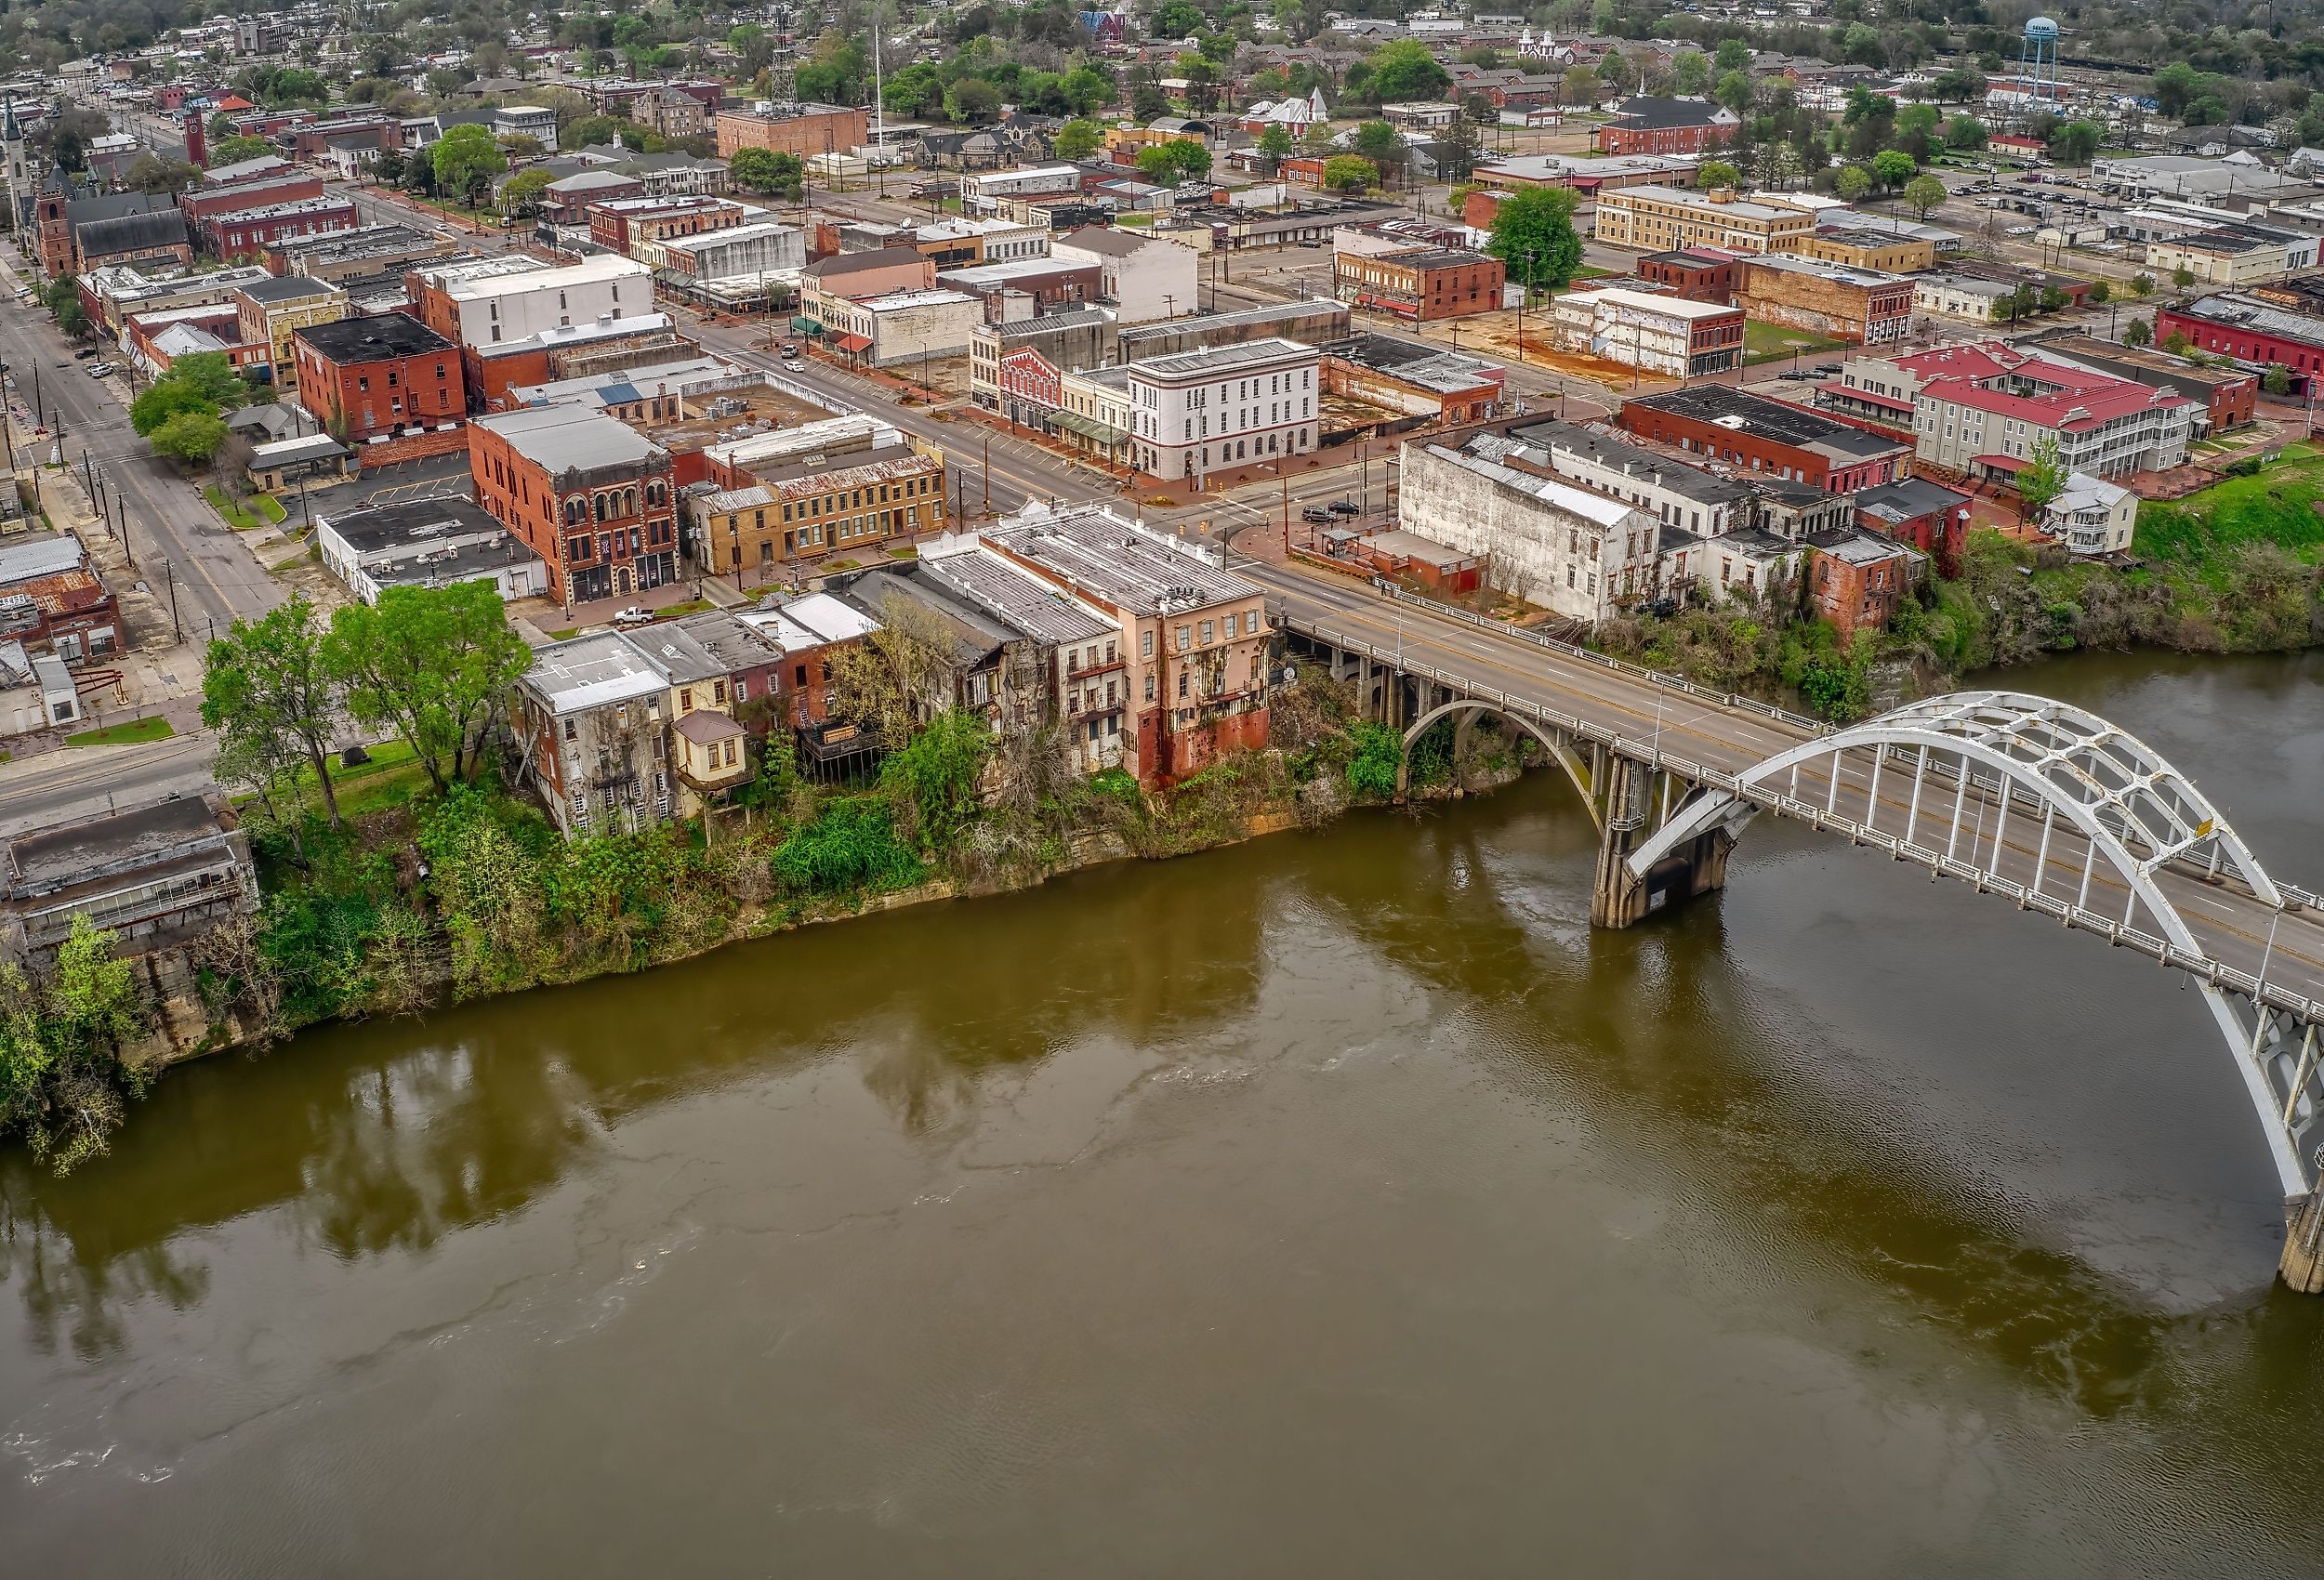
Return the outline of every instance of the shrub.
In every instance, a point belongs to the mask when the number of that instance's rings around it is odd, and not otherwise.
[[[1387,725],[1367,720],[1357,723],[1352,731],[1357,749],[1344,770],[1349,790],[1360,797],[1387,800],[1394,795],[1404,753],[1401,734]]]
[[[771,863],[776,878],[797,893],[829,894],[902,888],[920,879],[923,870],[916,855],[897,837],[892,810],[882,797],[865,796],[829,802],[814,822],[796,830],[776,850]]]

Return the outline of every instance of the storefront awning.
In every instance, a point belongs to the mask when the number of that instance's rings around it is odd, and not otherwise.
[[[1973,464],[1995,470],[2014,474],[2024,469],[2028,465],[2027,461],[1997,454],[1982,454],[1972,457]]]
[[[1111,445],[1117,444],[1129,437],[1128,431],[1078,414],[1061,410],[1054,414],[1053,419],[1060,428],[1097,443]]]
[[[845,334],[838,336],[834,343],[838,349],[849,354],[859,353],[869,349],[873,343],[869,336],[854,334]]]
[[[821,336],[824,327],[815,320],[802,316],[794,316],[789,323],[794,333],[814,337]]]

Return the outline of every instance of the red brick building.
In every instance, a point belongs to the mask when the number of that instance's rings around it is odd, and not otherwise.
[[[337,193],[215,216],[204,220],[201,232],[205,249],[223,258],[248,260],[256,257],[279,242],[354,229],[362,222],[352,200]]]
[[[1914,555],[1903,546],[1878,534],[1842,528],[1813,534],[1809,537],[1808,596],[1817,613],[1835,626],[1844,645],[1860,630],[1878,630],[1893,617],[1914,575]]]
[[[1657,285],[1684,299],[1725,306],[1734,303],[1740,278],[1740,257],[1718,248],[1703,246],[1642,255],[1635,262],[1635,275],[1641,282]]]
[[[1851,494],[1898,481],[1908,475],[1914,446],[1909,441],[1868,431],[1807,410],[1722,385],[1700,384],[1626,402],[1619,415],[1619,424],[1632,433],[1736,468],[1809,483],[1833,494]]]
[[[2248,425],[2254,420],[2259,376],[2239,367],[2201,367],[2160,352],[2133,349],[2076,332],[2040,336],[2036,342],[2041,351],[2119,377],[2168,389],[2203,404],[2199,431],[2216,433]],[[2324,351],[2308,350],[2316,367],[2324,367]],[[2285,362],[2286,367],[2297,370],[2299,363]]]
[[[1936,559],[1942,575],[1957,576],[1971,515],[1970,497],[1917,477],[1866,491],[1853,496],[1857,526],[1908,545]]]
[[[465,421],[467,407],[461,362],[456,347],[405,314],[390,313],[299,328],[292,336],[297,386],[302,402],[333,434],[348,444],[413,428],[432,428]]]
[[[1334,264],[1336,295],[1357,307],[1374,307],[1415,322],[1428,322],[1499,309],[1507,270],[1502,259],[1463,250],[1423,247],[1386,254],[1335,253]]]
[[[229,214],[322,197],[325,191],[321,176],[276,170],[252,179],[205,188],[179,195],[178,204],[189,225],[198,233],[204,232],[206,222]]]
[[[1032,405],[1047,412],[1055,412],[1062,401],[1062,378],[1060,370],[1037,351],[1024,347],[1008,353],[999,358],[997,386],[1005,401]]]
[[[731,200],[700,195],[675,195],[665,197],[632,196],[597,200],[584,208],[592,244],[627,256],[639,242],[700,234],[740,226],[747,215],[743,205]]]
[[[565,603],[632,595],[677,579],[676,481],[671,454],[615,418],[575,406],[546,406],[486,415],[469,423],[469,465],[479,504],[543,558],[548,571],[548,597]]]
[[[1716,102],[1699,99],[1639,97],[1622,102],[1614,119],[1595,130],[1597,151],[1605,154],[1685,156],[1699,155],[1734,140],[1740,123],[1734,113]]]

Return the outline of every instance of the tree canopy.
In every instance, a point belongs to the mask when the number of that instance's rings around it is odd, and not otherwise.
[[[1506,193],[1499,204],[1486,251],[1505,261],[1508,275],[1531,290],[1560,289],[1571,283],[1582,262],[1582,243],[1572,223],[1578,195],[1569,188],[1526,188]]]
[[[454,126],[430,148],[429,159],[439,190],[474,204],[481,190],[495,176],[508,169],[508,158],[486,127],[478,124]]]
[[[531,664],[530,650],[508,624],[495,585],[487,579],[442,587],[393,586],[384,589],[376,605],[353,604],[337,611],[323,644],[323,662],[332,679],[343,688],[347,710],[360,722],[390,728],[408,744],[439,790],[471,772],[488,740],[505,692]]]

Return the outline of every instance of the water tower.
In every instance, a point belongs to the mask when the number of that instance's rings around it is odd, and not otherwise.
[[[2058,22],[2045,16],[2036,16],[2027,22],[2023,35],[2017,89],[2019,105],[2037,114],[2060,99],[2057,65]]]

